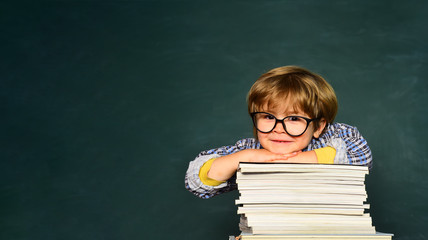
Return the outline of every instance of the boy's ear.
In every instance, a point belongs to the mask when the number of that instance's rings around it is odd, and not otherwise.
[[[313,137],[315,138],[319,138],[319,137],[323,131],[326,125],[326,123],[325,119],[321,119],[319,123],[319,127],[318,129],[314,131]]]

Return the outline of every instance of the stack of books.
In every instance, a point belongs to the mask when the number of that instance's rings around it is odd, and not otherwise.
[[[369,169],[365,166],[343,165],[268,163],[241,163],[237,173],[237,181],[240,197],[236,201],[241,219],[240,228],[242,232],[242,240],[251,240],[316,239],[392,239],[392,234],[377,233],[372,223],[371,216],[367,212],[370,206],[366,203],[367,197],[364,181]]]

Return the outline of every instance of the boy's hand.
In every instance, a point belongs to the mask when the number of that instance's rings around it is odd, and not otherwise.
[[[301,151],[297,152],[294,152],[286,154],[279,154],[273,153],[265,149],[248,149],[241,151],[242,155],[240,161],[241,162],[289,162],[288,159],[292,158],[297,156]]]
[[[223,156],[216,159],[213,162],[207,176],[212,179],[219,181],[225,181],[235,174],[240,162],[268,162],[272,163],[274,162],[297,163],[317,163],[317,159],[316,155],[314,151],[300,152],[302,151],[285,154],[278,154],[270,152],[264,149],[247,149],[232,154]]]

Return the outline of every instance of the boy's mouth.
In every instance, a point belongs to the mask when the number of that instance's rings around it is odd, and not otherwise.
[[[288,143],[292,141],[280,140],[272,140],[273,142],[278,143]]]

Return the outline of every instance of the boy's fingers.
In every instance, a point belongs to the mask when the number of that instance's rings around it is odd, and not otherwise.
[[[280,155],[283,157],[288,158],[296,156],[298,153],[299,152],[291,152],[293,153],[284,154]]]
[[[284,154],[275,154],[275,156],[269,160],[266,161],[270,162],[279,162],[281,161],[286,162],[289,158],[294,157],[300,153],[301,151],[297,152],[295,152]]]
[[[269,162],[286,163],[290,163],[291,162],[287,159],[274,159],[276,160],[270,160]]]

